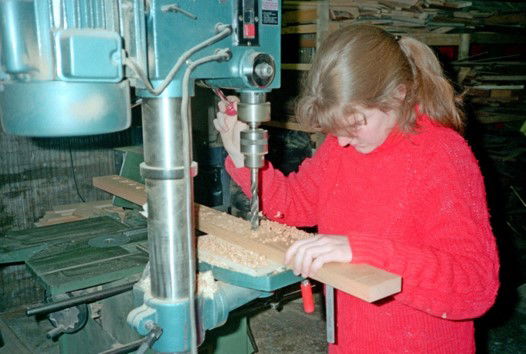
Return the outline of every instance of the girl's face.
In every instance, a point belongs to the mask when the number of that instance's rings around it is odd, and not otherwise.
[[[359,152],[365,154],[372,152],[384,142],[396,124],[397,120],[396,112],[392,111],[385,112],[375,108],[365,108],[360,106],[356,107],[357,113],[345,118],[345,124],[334,133],[338,140],[339,146],[344,147],[351,146]]]

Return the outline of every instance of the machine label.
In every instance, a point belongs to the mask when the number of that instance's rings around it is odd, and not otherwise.
[[[262,10],[278,11],[279,9],[279,5],[278,0],[263,0],[262,3]]]
[[[262,13],[262,23],[266,25],[278,25],[278,11],[269,11],[263,10]]]
[[[278,20],[279,0],[263,0],[262,3],[262,24],[269,25],[278,25],[279,21]]]

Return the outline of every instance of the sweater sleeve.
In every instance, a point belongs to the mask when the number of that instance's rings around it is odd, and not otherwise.
[[[495,299],[499,284],[498,277],[499,266],[495,240],[490,227],[483,180],[476,161],[467,145],[463,142],[458,149],[447,147],[432,156],[414,189],[416,194],[415,203],[411,209],[413,213],[412,220],[415,235],[409,239],[418,241],[409,243],[407,237],[375,237],[359,235],[348,237],[353,251],[353,262],[374,265],[402,276],[403,281],[402,292],[394,296],[397,301],[435,316],[455,320],[461,320],[479,317],[491,307]]]
[[[273,167],[267,160],[260,173],[260,184],[261,206],[263,214],[268,218],[291,226],[313,226],[317,224],[317,215],[320,183],[323,179],[331,150],[334,146],[334,139],[328,137],[318,149],[312,158],[305,159],[299,167],[297,172],[293,172],[286,176],[281,172]],[[250,198],[250,172],[248,168],[236,168],[228,156],[225,164],[228,172],[236,183],[240,186],[245,194]]]

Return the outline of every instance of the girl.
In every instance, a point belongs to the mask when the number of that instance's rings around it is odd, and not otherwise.
[[[270,219],[294,226],[318,226],[319,235],[293,244],[286,254],[286,261],[296,273],[308,277],[328,262],[366,263],[403,276],[403,289],[399,294],[378,303],[370,304],[338,291],[336,295],[337,342],[329,347],[329,353],[471,353],[475,351],[473,319],[482,315],[493,304],[498,288],[498,258],[494,238],[490,226],[483,181],[477,162],[462,135],[463,120],[453,88],[444,76],[438,61],[429,47],[410,37],[398,38],[376,27],[359,25],[341,29],[329,35],[317,52],[296,108],[298,120],[310,127],[318,128],[328,135],[313,157],[304,161],[297,172],[286,176],[267,163],[261,174],[261,204],[264,214]],[[236,118],[224,114],[225,105],[220,103],[220,110],[214,123],[230,156],[225,167],[248,195],[250,190],[249,170],[243,168],[243,157],[239,149],[239,131],[245,128]]]

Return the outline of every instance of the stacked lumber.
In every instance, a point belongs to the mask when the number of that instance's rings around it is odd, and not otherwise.
[[[461,59],[452,63],[458,79],[459,91],[466,92],[467,102],[474,104],[477,118],[485,123],[524,119],[526,108],[525,102],[526,66],[523,53],[508,57],[494,57],[500,54],[496,48],[503,45],[516,46],[511,52],[520,52],[520,45],[524,45],[526,22],[526,2],[438,0],[340,0],[316,1],[284,1],[283,7],[283,32],[287,37],[287,43],[298,43],[300,53],[309,51],[312,55],[320,41],[320,32],[332,31],[350,24],[368,24],[377,25],[394,34],[412,36],[431,46],[450,47],[446,52],[450,60]],[[286,98],[298,95],[297,86],[288,83],[302,80],[304,73],[310,69],[310,57],[294,57],[285,49],[283,62],[295,64],[282,64],[286,77],[282,89],[285,93],[277,97],[278,107],[275,116],[292,119],[294,100]],[[469,57],[473,48],[472,44],[486,45],[485,50],[489,53],[481,53],[480,46],[474,51],[478,54]],[[320,13],[328,11],[328,21],[320,21]]]
[[[332,28],[353,23],[358,23],[380,25],[390,31],[400,33],[428,32],[433,33],[447,33],[457,30],[476,30],[482,26],[517,27],[526,25],[526,5],[518,3],[499,2],[497,4],[481,1],[433,0],[330,0],[328,7]],[[319,16],[318,10],[321,1],[284,1],[283,26],[302,24],[315,24]]]
[[[52,210],[45,212],[44,216],[37,221],[34,225],[37,227],[47,226],[62,223],[77,221],[89,218],[112,214],[117,214],[121,220],[124,220],[124,209],[113,205],[111,200],[99,201],[53,206]]]
[[[452,63],[458,73],[459,84],[465,89],[467,99],[473,106],[477,117],[481,122],[489,123],[500,121],[523,120],[526,115],[526,62],[518,60],[517,56],[496,57],[488,58],[483,55],[479,55],[456,61]]]

